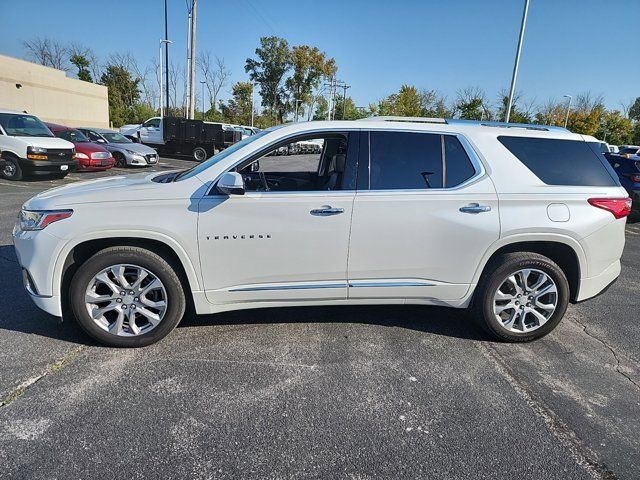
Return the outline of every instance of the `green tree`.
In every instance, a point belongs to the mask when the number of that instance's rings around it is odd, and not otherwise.
[[[313,120],[326,120],[328,114],[328,110],[329,106],[327,100],[323,97],[319,97],[315,104],[315,108],[313,118]]]
[[[232,86],[232,97],[225,105],[223,101],[220,104],[221,111],[225,119],[231,123],[235,123],[245,125],[249,125],[251,121],[252,103],[252,97],[253,85],[249,82],[238,82]]]
[[[133,122],[136,114],[135,107],[139,100],[140,93],[139,86],[139,80],[133,78],[130,72],[125,67],[118,65],[112,64],[107,66],[101,78],[101,83],[108,87],[108,93],[109,113],[110,119],[116,127],[120,126],[127,123]]]
[[[485,95],[483,91],[478,88],[469,87],[459,90],[458,89],[456,103],[454,107],[458,117],[463,119],[478,120],[486,118]]]
[[[636,121],[640,121],[640,97],[637,97],[632,105],[629,110],[629,118]]]
[[[532,123],[533,117],[531,113],[526,109],[519,108],[520,102],[522,98],[521,94],[516,93],[512,103],[511,112],[509,121],[512,123]],[[506,113],[509,99],[508,95],[501,93],[500,96],[500,105],[497,116],[500,122],[506,120]]]
[[[78,79],[89,82],[93,82],[91,75],[89,71],[90,63],[88,59],[84,56],[79,54],[75,54],[70,57],[70,62],[77,67],[78,71],[77,75]]]
[[[591,94],[588,92],[577,96],[575,100],[575,105],[570,112],[567,127],[571,131],[576,133],[595,136],[604,120],[605,109],[602,97],[592,98]]]
[[[286,111],[285,98],[286,94],[283,84],[284,77],[291,67],[291,53],[287,40],[275,36],[261,38],[259,47],[255,50],[256,58],[247,58],[245,65],[245,70],[250,76],[251,80],[259,85],[262,99],[262,105],[267,108],[272,118],[282,124]]]
[[[616,145],[625,144],[631,142],[633,138],[633,126],[631,120],[623,116],[619,110],[604,112],[601,124],[595,136],[600,139],[606,139],[608,143]]]
[[[294,46],[291,51],[291,63],[293,70],[292,75],[286,80],[285,85],[289,94],[289,111],[295,110],[296,100],[304,104],[309,104],[311,100],[313,90],[318,88],[320,84],[324,79],[332,77],[336,74],[337,70],[335,59],[327,57],[325,53],[320,51],[317,47],[312,47],[305,45],[300,46]]]

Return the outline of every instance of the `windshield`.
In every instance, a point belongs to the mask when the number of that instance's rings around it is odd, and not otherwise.
[[[72,129],[68,129],[70,130],[66,130],[60,131],[55,133],[55,136],[75,143],[82,142],[89,142],[89,140],[83,133],[78,130]]]
[[[204,171],[208,168],[222,160],[237,151],[260,138],[266,134],[274,130],[272,129],[267,129],[255,135],[250,136],[240,141],[225,149],[203,162],[183,172],[176,177],[175,177],[174,181],[178,181],[193,177]]]
[[[120,133],[112,132],[104,132],[100,134],[110,143],[133,143],[133,142],[121,134]]]
[[[53,137],[53,135],[46,125],[37,118],[30,115],[6,113],[0,113],[0,124],[7,135],[12,136],[41,137]]]

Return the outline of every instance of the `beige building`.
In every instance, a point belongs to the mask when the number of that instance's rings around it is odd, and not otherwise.
[[[41,120],[76,127],[80,126],[109,128],[108,98],[107,87],[67,77],[63,71],[0,54],[0,108],[27,112],[38,116]]]

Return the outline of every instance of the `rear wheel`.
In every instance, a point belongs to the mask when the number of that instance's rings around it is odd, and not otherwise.
[[[195,147],[193,151],[193,156],[196,161],[201,162],[205,161],[207,158],[207,152],[205,148],[201,147]]]
[[[185,298],[181,283],[175,271],[163,258],[148,250],[137,247],[110,247],[95,254],[79,267],[72,280],[70,295],[70,304],[75,317],[82,328],[91,336],[104,345],[116,347],[126,347],[143,346],[154,343],[166,336],[180,322],[185,310]]]
[[[490,334],[497,339],[514,342],[530,341],[544,336],[555,328],[565,314],[569,300],[569,286],[565,275],[558,265],[545,256],[530,252],[504,254],[497,258],[489,265],[477,288],[474,315],[476,321]]]
[[[23,173],[18,161],[12,156],[3,157],[4,161],[4,166],[0,172],[3,178],[10,180],[21,180],[23,177]]]

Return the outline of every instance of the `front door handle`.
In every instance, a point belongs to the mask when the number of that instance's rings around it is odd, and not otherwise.
[[[467,205],[460,208],[459,211],[465,213],[476,214],[491,211],[491,207],[487,205],[481,205],[477,203],[471,203]]]
[[[310,211],[310,214],[316,216],[330,216],[339,214],[344,213],[344,209],[342,208],[334,208],[328,205],[325,205],[318,209],[314,209]]]

